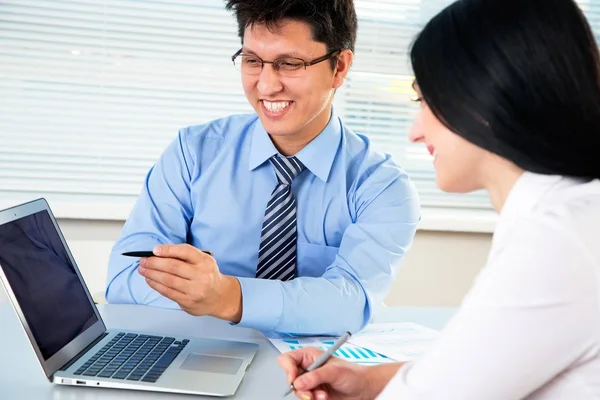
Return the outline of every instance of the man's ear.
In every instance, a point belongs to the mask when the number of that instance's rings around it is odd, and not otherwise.
[[[348,49],[344,49],[337,57],[337,63],[334,77],[333,88],[336,89],[342,86],[349,71],[349,69],[353,60],[353,52]]]

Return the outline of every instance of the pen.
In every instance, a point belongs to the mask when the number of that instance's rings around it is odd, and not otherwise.
[[[303,374],[314,370],[322,366],[351,336],[351,332],[347,332],[342,336],[316,360],[301,374],[299,376]],[[290,394],[295,388],[292,382],[284,395],[284,397]]]
[[[125,252],[121,254],[125,256],[136,257],[150,257],[155,256],[152,251],[131,251],[129,252]],[[211,251],[205,250],[200,250],[203,252],[211,256],[213,255]]]

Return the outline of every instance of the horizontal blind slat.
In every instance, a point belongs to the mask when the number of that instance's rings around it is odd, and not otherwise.
[[[135,199],[148,170],[181,127],[202,123],[231,114],[253,112],[243,93],[239,75],[232,66],[230,57],[239,47],[236,22],[221,0],[0,0],[0,142],[0,195],[18,197],[49,194],[56,197],[77,195],[122,203]],[[345,123],[353,130],[370,138],[374,148],[390,153],[408,172],[419,191],[423,205],[459,208],[490,208],[489,201],[483,191],[466,196],[442,193],[436,186],[431,157],[422,145],[409,143],[407,136],[419,108],[411,101],[413,76],[407,56],[411,42],[426,21],[452,0],[355,0],[359,21],[359,30],[352,68],[344,86],[339,89],[334,102]],[[599,1],[579,0],[595,32],[600,24]]]

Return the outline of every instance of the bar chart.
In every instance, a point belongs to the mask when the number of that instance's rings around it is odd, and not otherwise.
[[[334,355],[347,361],[360,364],[378,364],[392,362],[389,358],[365,348],[346,343],[335,352]],[[312,337],[308,338],[280,339],[270,339],[280,352],[287,352],[306,347],[316,347],[324,351],[330,347],[335,343],[335,339],[326,337]]]

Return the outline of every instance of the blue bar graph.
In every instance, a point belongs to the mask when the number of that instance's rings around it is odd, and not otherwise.
[[[362,349],[357,347],[355,350],[364,358],[368,358],[368,355],[365,354]]]
[[[389,361],[385,357],[366,348],[359,347],[349,343],[346,343],[335,352],[334,355],[347,361],[364,364],[378,364]],[[279,343],[281,343],[285,349],[280,350],[283,351],[291,351],[303,348],[312,347],[316,347],[324,351],[325,351],[333,345],[335,344],[335,340],[328,337],[313,337],[309,338],[285,339],[279,339]]]
[[[342,354],[344,358],[349,358],[348,354],[342,349],[339,349],[338,352]]]
[[[347,349],[349,353],[351,353],[354,358],[359,359],[360,357],[351,349],[349,348]]]
[[[374,357],[375,355],[376,357],[376,354],[370,350],[366,348],[365,349],[368,353],[369,355]]]

